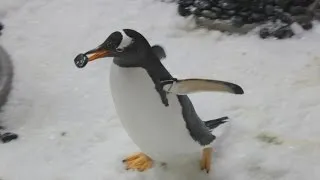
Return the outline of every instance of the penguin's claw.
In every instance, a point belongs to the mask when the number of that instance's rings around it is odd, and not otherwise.
[[[153,160],[145,154],[141,152],[134,154],[124,159],[123,161],[126,165],[126,169],[128,170],[132,169],[133,170],[137,170],[141,172],[151,168],[153,164]]]
[[[201,162],[200,161],[201,170],[206,170],[207,173],[209,173],[211,168],[211,164],[212,150],[214,149],[210,148],[207,148],[203,149],[203,152]]]

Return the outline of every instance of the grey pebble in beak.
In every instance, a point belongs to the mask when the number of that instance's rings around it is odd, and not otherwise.
[[[87,56],[84,54],[79,54],[79,56],[78,54],[74,60],[75,64],[78,68],[82,68],[86,66],[89,60]]]

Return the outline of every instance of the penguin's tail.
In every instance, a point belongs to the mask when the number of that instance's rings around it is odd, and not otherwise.
[[[210,130],[211,131],[216,128],[220,125],[227,122],[226,120],[229,119],[227,116],[226,116],[216,119],[211,120],[204,122],[206,127],[208,127]]]

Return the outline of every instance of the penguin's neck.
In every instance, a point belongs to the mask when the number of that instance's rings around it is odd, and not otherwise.
[[[133,60],[129,60],[117,58],[114,58],[113,63],[118,66],[122,68],[135,68],[139,67],[145,69],[148,73],[151,78],[155,80],[165,80],[172,79],[172,76],[159,60],[152,60],[140,61],[144,63],[133,63],[135,62],[139,62],[139,61]]]
[[[122,68],[128,68],[141,67],[140,65],[133,60],[127,61],[123,59],[119,58],[114,58],[113,61],[114,64]]]

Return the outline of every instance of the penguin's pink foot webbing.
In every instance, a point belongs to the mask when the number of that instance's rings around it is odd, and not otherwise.
[[[204,148],[202,154],[202,158],[200,163],[201,169],[202,170],[206,170],[206,171],[208,174],[211,168],[211,160],[212,156],[213,148]]]
[[[136,170],[141,171],[139,172],[145,171],[151,168],[152,168],[153,162],[153,160],[145,154],[141,152],[140,152],[129,156],[122,161],[126,164],[126,169],[129,170]]]

